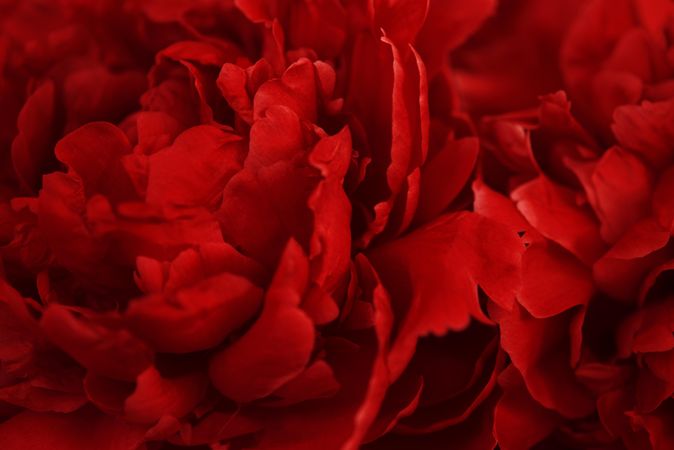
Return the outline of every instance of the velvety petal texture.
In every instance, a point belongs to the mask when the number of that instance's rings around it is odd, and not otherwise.
[[[0,0],[0,450],[417,450],[542,450],[547,449],[670,450],[674,443],[674,2],[667,0]]]

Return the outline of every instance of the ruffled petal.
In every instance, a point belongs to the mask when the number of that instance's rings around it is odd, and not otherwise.
[[[308,261],[297,243],[290,241],[283,255],[275,277],[265,296],[265,305],[259,318],[241,338],[217,353],[211,358],[209,372],[211,380],[217,389],[225,396],[238,402],[249,402],[266,396],[301,373],[307,364],[314,345],[314,329],[312,321],[298,306],[306,287],[308,272]]]

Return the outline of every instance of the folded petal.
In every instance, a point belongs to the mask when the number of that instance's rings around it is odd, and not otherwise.
[[[229,335],[244,325],[257,311],[260,304],[262,292],[247,279],[240,276],[224,273],[203,280],[194,285],[180,289],[173,293],[157,294],[135,300],[130,303],[125,316],[134,332],[152,345],[152,347],[161,352],[184,353],[208,349],[219,344]]]
[[[502,307],[508,309],[512,307],[519,284],[519,272],[521,257],[524,247],[516,234],[506,227],[473,213],[462,212],[443,216],[430,224],[402,238],[372,250],[369,256],[384,284],[392,296],[394,311],[403,318],[391,356],[390,363],[393,374],[399,374],[411,356],[418,338],[431,333],[440,336],[450,330],[462,330],[468,325],[471,316],[488,321],[481,310],[478,300],[478,285],[495,302]]]
[[[329,364],[322,360],[319,360],[309,366],[305,371],[276,390],[273,395],[280,399],[271,402],[271,406],[284,406],[291,405],[305,401],[332,397],[338,391],[340,387]]]
[[[254,97],[254,118],[262,117],[267,109],[272,106],[284,106],[295,112],[300,119],[313,123],[317,121],[318,81],[314,64],[306,58],[302,58],[288,67],[280,79],[272,79],[261,85]]]
[[[346,100],[346,107],[356,111],[358,118],[368,131],[367,138],[373,162],[368,167],[367,176],[359,188],[358,196],[368,214],[361,219],[363,228],[356,243],[357,247],[366,247],[373,238],[383,232],[391,220],[390,233],[395,235],[405,230],[413,216],[417,201],[412,201],[418,194],[419,176],[411,176],[423,163],[428,151],[429,116],[428,109],[428,90],[425,67],[422,58],[414,51],[408,52],[398,48],[389,38],[383,37],[380,42],[363,39],[354,49],[353,85]],[[376,61],[378,70],[373,70],[369,65],[361,66],[372,60]]]
[[[18,117],[17,123],[18,133],[12,143],[11,154],[15,172],[23,184],[31,190],[36,190],[39,185],[42,173],[53,164],[52,148],[55,131],[54,115],[55,101],[54,84],[49,81],[40,86],[26,101]]]
[[[530,448],[544,439],[560,425],[561,419],[557,414],[543,407],[531,397],[517,369],[511,365],[500,375],[499,380],[504,392],[496,406],[494,414],[494,432],[500,447],[504,450],[512,450]]]
[[[313,279],[326,293],[331,294],[343,282],[349,266],[351,243],[350,223],[351,219],[351,205],[343,187],[344,179],[348,170],[352,152],[351,136],[347,127],[336,135],[324,138],[317,143],[309,155],[309,163],[320,172],[323,178],[317,185],[308,200],[308,205],[313,214],[314,225],[310,245],[310,256],[314,270]]]
[[[133,393],[125,400],[124,407],[125,418],[131,422],[151,425],[166,415],[180,418],[190,412],[202,399],[206,392],[208,381],[206,374],[197,372],[169,378],[164,377],[153,367],[151,366],[138,376],[136,387]]]
[[[504,195],[495,191],[485,184],[484,181],[478,178],[473,184],[472,188],[475,197],[474,204],[474,211],[490,219],[507,226],[514,231],[521,235],[525,243],[538,242],[543,242],[545,239],[525,218],[510,199]]]
[[[606,152],[596,164],[581,164],[575,165],[575,171],[583,185],[589,201],[601,223],[601,234],[603,239],[610,243],[614,242],[635,223],[648,214],[650,205],[650,200],[654,184],[653,175],[645,165],[634,155],[618,147],[613,147]],[[626,179],[631,181],[625,184]]]
[[[308,261],[297,243],[290,241],[283,255],[277,272],[266,294],[265,305],[259,318],[243,336],[230,345],[214,354],[210,361],[209,373],[212,382],[223,395],[237,402],[249,402],[270,394],[301,373],[307,364],[314,345],[314,327],[312,321],[298,306],[306,287],[308,272]]]
[[[41,320],[41,326],[48,337],[53,342],[80,363],[84,367],[97,373],[115,379],[131,381],[151,364],[153,355],[149,347],[122,326],[118,317],[93,316],[87,317],[60,305],[50,305],[45,311]]]
[[[149,204],[157,205],[188,206],[208,206],[219,195],[230,178],[241,169],[245,151],[240,137],[211,126],[204,125],[189,129],[178,136],[173,145],[150,156],[146,199]]]
[[[613,116],[614,122],[612,128],[618,142],[625,148],[641,156],[655,168],[663,168],[674,160],[674,125],[672,125],[674,116],[674,101],[653,102],[645,102],[641,105],[628,105],[617,108]]]
[[[287,161],[291,160],[304,152],[306,145],[302,124],[296,112],[285,106],[274,104],[265,110],[262,114],[253,124],[250,131],[250,139],[249,150],[245,160],[245,168],[254,171],[264,167],[269,166],[279,161]]]
[[[518,299],[521,305],[525,307],[534,317],[541,318],[553,316],[578,305],[587,305],[594,291],[591,271],[570,253],[552,243],[537,243],[528,247],[523,256],[522,265],[522,286]]]
[[[134,199],[137,195],[135,188],[122,163],[122,157],[131,152],[131,147],[125,134],[118,128],[108,122],[94,122],[83,126],[67,135],[57,143],[55,150],[56,157],[81,179],[88,194],[102,194],[116,201]]]
[[[364,397],[354,418],[353,428],[343,447],[343,450],[355,450],[360,446],[376,419],[381,406],[384,401],[388,387],[393,381],[387,362],[392,328],[394,318],[390,303],[390,296],[383,286],[371,264],[365,256],[359,256],[357,260],[358,272],[362,278],[364,297],[371,301],[374,308],[374,327],[377,338],[377,353],[372,366],[372,370]]]
[[[538,319],[533,317],[518,305],[501,319],[497,319],[501,327],[501,340],[503,348],[510,356],[514,365],[520,372],[532,397],[546,408],[556,411],[565,417],[574,418],[584,417],[594,410],[594,401],[589,390],[577,380],[574,374],[575,361],[579,345],[580,326],[584,317],[584,311],[578,307],[546,319]]]
[[[653,220],[647,219],[637,223],[625,233],[617,243],[593,265],[593,273],[596,284],[599,288],[613,297],[625,301],[632,301],[636,299],[641,284],[651,268],[663,263],[669,259],[666,246],[670,240],[670,234],[668,230],[664,230]]]
[[[599,227],[591,213],[577,203],[574,192],[553,182],[546,178],[540,177],[521,186],[511,193],[511,197],[516,203],[518,209],[531,225],[547,238],[556,242],[568,250],[586,264],[590,264],[598,258],[603,252],[605,245],[600,236]]]
[[[249,125],[253,123],[253,97],[261,85],[272,77],[272,68],[266,60],[262,59],[247,69],[226,62],[222,67],[217,80],[217,86],[230,107]]]
[[[159,150],[172,144],[174,140],[181,130],[180,124],[171,116],[163,112],[158,112],[145,111],[136,114],[136,121],[138,146],[144,154],[151,154]]]
[[[134,265],[138,256],[144,256],[160,260],[172,260],[181,252],[189,248],[200,245],[223,242],[223,237],[215,217],[206,208],[157,208],[144,203],[124,203],[114,210],[107,200],[99,196],[91,199],[87,205],[87,213],[88,225],[96,236],[109,245],[110,252],[108,261],[113,259],[130,267]]]
[[[434,218],[446,209],[457,196],[465,186],[474,169],[477,159],[479,147],[477,139],[473,138],[466,138],[458,140],[449,139],[444,147],[423,166],[421,176],[420,197],[415,219],[418,223],[424,223]]]
[[[308,245],[312,220],[307,200],[317,180],[313,169],[287,161],[280,161],[255,172],[244,169],[232,178],[225,188],[222,203],[217,215],[225,240],[240,249],[246,255],[254,258],[270,267],[274,267],[288,238],[292,237],[303,245]]]

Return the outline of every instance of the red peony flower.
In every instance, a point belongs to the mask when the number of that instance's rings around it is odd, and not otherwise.
[[[561,66],[567,86],[578,108],[578,113],[587,119],[605,139],[611,140],[610,126],[615,109],[621,105],[638,103],[644,100],[664,100],[673,95],[671,79],[674,73],[670,54],[670,45],[672,29],[672,4],[668,1],[652,1],[630,0],[614,2],[603,1],[590,1],[576,19],[565,41],[561,57]]]
[[[656,450],[674,448],[674,244],[674,104],[671,55],[672,3],[666,0],[575,1],[188,0],[4,0],[0,8],[0,449],[112,450],[215,449],[318,450],[549,449]]]
[[[506,363],[497,328],[480,303],[490,302],[510,310],[517,290],[522,246],[517,233],[468,209],[466,187],[477,161],[478,143],[464,114],[452,107],[453,88],[442,59],[493,11],[489,1],[466,13],[459,4],[408,2],[172,2],[62,2],[53,6],[59,19],[37,1],[8,5],[3,36],[9,50],[3,81],[21,107],[4,119],[3,128],[16,129],[7,158],[13,168],[4,177],[2,319],[7,325],[1,347],[1,448],[127,449],[209,445],[213,448],[355,449],[370,441],[373,448],[388,448],[390,440],[406,445],[445,446],[458,436],[477,445],[495,445],[490,431],[496,379]],[[24,36],[21,24],[39,19],[50,25]],[[58,42],[59,54],[29,52],[28,48],[50,49]],[[447,23],[457,24],[454,34],[444,30]]]
[[[502,448],[529,448],[537,445],[582,448],[613,448],[617,445],[632,449],[668,448],[672,443],[667,431],[674,373],[667,364],[672,330],[667,306],[671,295],[666,276],[673,256],[669,239],[673,222],[668,210],[671,196],[668,172],[672,159],[668,118],[669,101],[620,106],[614,111],[612,128],[616,145],[605,149],[598,142],[603,130],[575,120],[564,92],[542,97],[540,109],[483,119],[482,138],[486,151],[482,178],[473,183],[476,211],[507,224],[522,234],[528,245],[522,260],[522,285],[518,295],[518,306],[512,311],[495,311],[491,313],[500,324],[502,346],[513,362],[498,378],[504,392],[495,409],[495,434]]]

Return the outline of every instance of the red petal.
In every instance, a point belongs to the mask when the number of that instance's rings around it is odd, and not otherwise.
[[[382,438],[364,447],[365,450],[407,450],[411,449],[438,450],[444,450],[448,448],[456,448],[464,450],[476,450],[493,449],[496,445],[492,430],[493,426],[493,409],[497,395],[489,398],[487,402],[465,421],[458,425],[449,427],[437,432],[428,434],[407,436],[394,433],[390,433]]]
[[[573,340],[579,333],[579,327],[584,316],[583,310],[573,309],[547,319],[537,319],[532,317],[518,305],[513,311],[500,319],[502,345],[511,357],[514,365],[521,373],[533,398],[549,409],[554,410],[567,417],[579,418],[590,414],[594,408],[594,402],[588,390],[576,380],[572,365],[575,365],[579,343]]]
[[[666,407],[662,408],[655,412],[647,415],[634,417],[633,422],[641,425],[646,429],[649,435],[650,445],[653,450],[668,450],[674,446],[674,433],[672,430],[671,424],[674,419],[674,410],[670,402]]]
[[[585,0],[549,1],[528,1],[524,4],[499,2],[486,0],[473,1],[468,8],[461,0],[453,2],[462,5],[456,13],[449,9],[455,15],[465,11],[468,17],[465,23],[460,23],[457,32],[448,31],[440,10],[448,0],[435,0],[438,6],[431,9],[429,20],[437,23],[434,39],[425,39],[426,47],[433,46],[446,35],[464,38],[466,30],[463,25],[475,27],[483,17],[496,9],[494,16],[489,18],[471,39],[453,54],[453,77],[461,88],[461,102],[475,112],[492,114],[507,112],[530,107],[536,104],[542,93],[553,92],[563,85],[559,64],[559,47],[569,27],[585,4]],[[441,53],[429,61],[429,71],[434,66],[440,69],[446,67],[445,53]],[[436,53],[445,50],[438,46]]]
[[[76,412],[69,414],[54,414],[23,412],[0,424],[0,447],[4,450],[48,449],[53,450],[90,450],[94,448],[98,450],[124,450],[135,449],[142,443],[145,429],[127,424],[120,420],[103,414],[92,408],[83,408]]]
[[[377,27],[382,29],[385,34],[400,48],[404,48],[413,42],[418,32],[424,23],[428,9],[428,0],[424,1],[412,0],[374,0],[373,5],[375,22]]]
[[[140,99],[144,111],[157,112],[162,112],[172,117],[179,125],[181,129],[187,128],[197,125],[201,120],[200,100],[194,90],[193,85],[183,80],[168,79],[149,89]]]
[[[189,413],[202,399],[206,392],[208,380],[204,373],[195,373],[169,378],[163,377],[154,367],[150,367],[138,376],[136,390],[125,400],[124,411],[127,419],[135,423],[153,424],[165,415],[180,418]]]
[[[335,135],[321,139],[310,152],[309,161],[312,166],[319,170],[323,178],[318,184],[308,200],[309,209],[313,212],[314,225],[310,245],[310,255],[313,268],[312,280],[331,296],[340,283],[344,281],[350,262],[351,236],[350,231],[351,205],[343,187],[343,182],[351,160],[351,136],[347,127]]]
[[[88,193],[100,193],[116,201],[134,199],[137,194],[134,186],[120,159],[131,152],[131,147],[126,136],[120,129],[109,123],[103,122],[94,122],[86,125],[70,133],[57,143],[55,151],[56,157],[78,176],[82,179],[85,188]]]
[[[302,167],[290,162],[281,161],[271,166],[263,168],[254,173],[245,169],[232,178],[225,188],[221,207],[217,214],[226,241],[234,245],[244,253],[271,267],[275,265],[286,241],[291,236],[304,246],[308,246],[312,219],[307,200],[317,180],[313,169]]]
[[[248,75],[244,69],[234,64],[226,63],[222,67],[217,80],[217,85],[220,91],[232,109],[248,124],[252,124],[253,120],[253,108],[251,96],[247,90],[248,82]]]
[[[260,425],[256,421],[244,416],[237,410],[230,412],[215,411],[198,420],[194,425],[190,423],[178,424],[180,427],[179,437],[171,439],[171,442],[180,445],[206,445],[213,446],[213,442],[226,441],[230,439],[251,434],[260,430]]]
[[[674,349],[674,335],[672,335],[672,329],[674,325],[674,304],[670,301],[648,304],[625,322],[621,328],[620,333],[619,343],[623,349],[623,356],[626,356],[633,352],[640,353],[666,352],[670,350]]]
[[[481,179],[477,179],[473,184],[473,190],[475,198],[474,203],[475,212],[495,221],[510,227],[513,231],[524,234],[522,236],[526,243],[539,242],[545,241],[545,239],[524,217],[517,209],[515,204],[507,197],[489,188]]]
[[[602,423],[610,433],[621,438],[628,449],[633,449],[650,448],[648,440],[648,435],[643,429],[635,428],[630,421],[630,417],[625,413],[633,408],[633,399],[630,399],[630,393],[624,390],[617,390],[606,393],[598,399],[597,404],[598,413]]]
[[[477,139],[473,138],[466,138],[458,140],[449,139],[443,148],[423,166],[421,176],[421,192],[415,220],[419,223],[424,223],[436,217],[448,207],[465,186],[474,169],[477,158],[479,147]]]
[[[662,274],[672,270],[674,270],[674,261],[669,260],[661,264],[657,265],[651,269],[641,285],[639,292],[638,303],[641,305],[643,305],[658,279]]]
[[[3,334],[3,344],[0,348],[0,358],[7,363],[14,359],[21,360],[34,342],[38,340],[40,336],[37,321],[33,318],[29,303],[3,278],[0,278],[0,320],[2,324]]]
[[[111,206],[103,197],[94,197],[87,206],[88,224],[94,231],[97,237],[105,237],[110,244],[111,253],[108,257],[113,257],[127,266],[133,266],[140,255],[160,260],[172,260],[183,250],[199,245],[223,242],[222,234],[216,218],[203,208],[168,208],[158,209],[144,203],[128,203],[120,204],[114,213]]]
[[[399,430],[403,433],[410,432],[411,428],[401,424],[402,421],[415,413],[419,406],[420,400],[424,386],[423,379],[415,374],[409,376],[406,372],[387,390],[385,398],[381,405],[380,410],[375,422],[371,426],[367,437],[367,441],[374,440],[382,436],[389,434],[394,430]]]
[[[219,195],[230,178],[241,169],[244,153],[241,140],[238,136],[222,131],[216,127],[204,125],[189,129],[177,137],[173,145],[150,156],[149,165],[149,175],[147,189],[147,202],[151,204],[187,206],[207,206]]]
[[[403,53],[390,39],[384,37],[380,40],[386,45],[362,39],[356,47],[354,58],[357,62],[352,69],[353,84],[346,104],[358,112],[358,118],[368,130],[368,142],[371,147],[373,164],[368,167],[367,177],[360,186],[359,193],[369,215],[363,219],[365,227],[356,243],[357,247],[367,247],[373,238],[384,231],[389,221],[393,222],[389,232],[396,234],[402,232],[412,219],[416,205],[414,199],[418,194],[418,175],[410,176],[422,165],[427,153],[429,123],[427,82],[424,63],[419,55],[413,51]],[[377,61],[379,69],[375,70],[369,65],[361,67],[364,61]],[[390,121],[381,122],[390,113]],[[373,74],[371,78],[364,75],[369,73]],[[381,73],[387,75],[383,80]],[[394,210],[397,201],[398,210]]]
[[[376,419],[386,395],[387,390],[393,379],[389,370],[387,361],[391,334],[394,319],[389,296],[367,258],[362,255],[357,257],[356,262],[361,280],[365,298],[371,299],[374,310],[373,322],[377,340],[377,350],[366,392],[355,417],[354,426],[348,439],[343,445],[342,450],[354,450],[359,448]]]
[[[666,246],[670,239],[670,231],[665,231],[652,220],[646,220],[636,224],[603,256],[594,264],[593,269],[594,278],[600,289],[617,299],[628,301],[636,299],[640,286],[646,275],[651,268],[668,260]]]
[[[332,296],[325,292],[321,287],[313,286],[306,295],[301,305],[303,310],[312,320],[317,325],[322,325],[330,323],[339,316],[339,308]]]
[[[2,366],[0,373],[0,402],[6,402],[36,411],[70,412],[79,408],[87,401],[83,396],[81,381],[81,369],[73,364],[69,358],[61,356],[45,339],[33,314],[40,308],[29,299],[24,299],[4,281],[0,279],[0,326],[3,330],[0,349],[0,359]],[[52,357],[44,360],[43,355],[51,353]]]
[[[96,259],[100,251],[100,245],[94,242],[81,216],[85,207],[85,200],[82,183],[77,177],[57,172],[44,176],[43,181],[43,186],[38,199],[38,227],[53,255],[57,263],[73,270],[81,269],[92,270],[87,265],[92,264]]]
[[[156,64],[149,73],[150,85],[159,87],[163,81],[167,80],[176,82],[183,85],[186,90],[187,97],[191,97],[192,106],[197,108],[196,115],[191,118],[192,122],[197,117],[197,122],[210,123],[214,121],[214,112],[219,113],[219,107],[222,99],[217,91],[215,73],[224,63],[234,61],[241,57],[240,49],[228,40],[211,41],[207,42],[201,41],[187,41],[177,42],[159,52],[156,56]],[[172,115],[174,111],[164,111]],[[186,76],[182,75],[186,72]]]
[[[614,114],[614,123],[612,128],[617,140],[623,147],[640,155],[656,168],[663,168],[674,160],[674,112],[674,100],[654,103],[646,102],[639,106],[630,105],[617,108]]]
[[[128,396],[132,394],[135,387],[133,382],[127,382],[116,380],[103,376],[99,375],[94,372],[88,371],[84,379],[84,387],[87,397],[96,407],[107,414],[114,415],[121,415],[123,412],[124,402]]]
[[[637,383],[637,396],[636,407],[638,412],[650,412],[655,410],[665,401],[674,395],[674,349],[664,352],[647,354],[643,356],[643,361],[647,367],[641,370]]]
[[[165,147],[170,146],[181,131],[181,125],[171,116],[162,112],[154,112],[146,111],[138,113],[136,117],[136,122],[138,138],[138,144],[142,152],[146,154],[151,154]]]
[[[87,403],[87,399],[81,391],[81,387],[74,383],[70,386],[64,386],[72,381],[70,380],[65,381],[62,373],[53,372],[47,375],[54,378],[54,380],[46,379],[42,376],[35,377],[0,388],[0,400],[9,404],[18,406],[34,412],[49,412],[68,413],[77,410]],[[80,376],[79,372],[76,376]]]
[[[393,121],[404,121],[406,113],[410,135],[409,159],[407,173],[400,188],[400,195],[392,197],[393,207],[390,213],[385,234],[386,238],[399,235],[407,230],[414,218],[419,203],[421,178],[421,167],[426,161],[429,149],[430,135],[429,89],[425,65],[421,57],[411,46],[411,55],[402,60],[405,70],[409,76],[401,78],[403,90],[403,102],[407,103],[407,113],[402,109],[392,116]],[[400,136],[393,135],[392,137],[394,144]],[[393,100],[394,112],[397,107],[397,101]],[[404,124],[398,122],[392,129]],[[402,125],[399,129],[405,133]],[[395,194],[395,188],[392,193]]]
[[[498,349],[498,338],[496,328],[473,322],[469,328],[459,333],[449,333],[441,338],[430,337],[422,338],[417,345],[417,350],[406,373],[416,374],[424,380],[418,407],[411,416],[404,419],[397,425],[396,429],[405,433],[419,434],[436,432],[449,427],[459,425],[465,421],[483,405],[493,393],[498,375],[505,365],[506,354]]]
[[[403,238],[375,249],[371,252],[370,257],[384,284],[392,295],[394,308],[398,314],[405,315],[390,361],[391,369],[394,374],[399,374],[411,356],[418,338],[427,334],[443,335],[449,330],[461,330],[468,325],[471,315],[485,320],[478,302],[478,284],[491,299],[504,308],[511,308],[519,285],[519,270],[521,255],[524,248],[516,234],[505,227],[471,212],[443,216],[429,225],[414,232]],[[456,301],[446,302],[447,296],[453,297]]]
[[[578,260],[566,251],[553,244],[536,243],[528,247],[523,257],[522,266],[522,287],[518,300],[534,317],[541,318],[551,317],[577,305],[584,305],[588,303],[594,291],[591,271]]]
[[[212,42],[194,41],[182,41],[173,44],[159,52],[157,58],[165,58],[180,62],[187,61],[205,66],[221,67],[226,62],[235,58],[237,51],[233,45],[226,41],[219,41],[220,47]]]
[[[377,346],[371,333],[357,345],[342,338],[329,338],[325,345],[326,360],[332,368],[341,387],[334,397],[317,402],[304,408],[287,408],[282,415],[275,410],[267,411],[256,411],[253,415],[265,424],[264,432],[259,435],[260,439],[257,445],[260,450],[314,450],[318,448],[339,449],[344,445],[355,425],[354,419],[365,393],[370,375],[370,370]],[[374,408],[379,408],[375,403]]]
[[[278,17],[279,13],[279,6],[277,1],[255,0],[235,0],[236,5],[251,22],[264,22],[271,21],[273,17]]]
[[[231,333],[239,328],[257,312],[260,304],[262,292],[247,279],[236,275],[225,273],[204,280],[192,286],[180,289],[174,294],[154,295],[132,301],[126,313],[127,319],[137,335],[151,343],[154,348],[161,352],[186,353],[207,349],[218,345]]]
[[[308,273],[308,262],[297,242],[290,241],[282,258],[278,270],[266,295],[265,305],[260,317],[250,329],[239,339],[213,356],[210,363],[210,377],[216,388],[224,395],[238,402],[249,402],[268,395],[301,373],[308,362],[314,345],[314,328],[311,319],[299,309],[299,303],[306,287]]]
[[[500,375],[499,380],[504,392],[496,406],[494,414],[494,431],[501,450],[514,450],[532,448],[546,437],[560,425],[561,419],[557,414],[544,408],[531,397],[517,369],[511,365]]]
[[[329,364],[322,360],[319,360],[311,365],[302,373],[278,389],[272,394],[281,400],[271,402],[272,406],[285,406],[294,404],[309,400],[313,400],[323,398],[328,398],[334,396],[340,387]]]
[[[573,192],[556,184],[544,177],[539,178],[521,186],[511,194],[519,210],[529,222],[544,236],[558,243],[587,264],[594,262],[603,252],[605,245],[600,237],[598,225],[590,213],[578,205]]]
[[[257,285],[262,285],[267,276],[261,266],[253,260],[242,255],[229,245],[224,243],[210,243],[199,246],[198,250],[189,249],[179,254],[167,267],[166,280],[159,280],[152,282],[160,285],[156,292],[172,292],[195,284],[206,278],[224,273],[245,277]],[[160,266],[154,270],[163,270],[161,263],[147,258],[139,258],[139,264],[142,260],[145,267],[149,261],[153,261]],[[144,272],[148,273],[151,269],[146,267]],[[165,276],[162,272],[160,277]]]
[[[641,80],[624,69],[618,70],[611,68],[607,61],[621,38],[638,24],[630,0],[613,1],[599,0],[590,3],[577,17],[567,36],[561,51],[561,68],[566,83],[581,110],[588,115],[604,136],[610,138],[609,127],[612,114],[616,107],[638,101],[641,95]],[[640,59],[638,53],[625,61],[628,68]],[[603,74],[599,72],[607,66]]]
[[[588,165],[576,165],[576,172],[583,185],[590,202],[601,223],[601,235],[606,242],[612,243],[618,240],[623,233],[649,212],[650,200],[654,182],[652,174],[638,158],[616,146],[606,152],[596,164]],[[625,184],[626,179],[631,181]]]
[[[251,127],[249,151],[245,160],[246,169],[256,171],[263,167],[269,166],[279,161],[289,161],[304,152],[306,146],[300,119],[292,109],[279,105],[272,105],[263,112],[261,117],[257,118]]]
[[[152,360],[152,352],[146,345],[127,330],[123,329],[118,322],[119,318],[77,316],[66,307],[52,304],[44,312],[40,323],[48,338],[85,367],[101,375],[116,379],[132,381],[140,373],[148,367]]]
[[[346,36],[347,21],[348,17],[344,7],[339,0],[318,0],[312,3],[293,3],[291,8],[289,23],[286,29],[289,41],[293,48],[309,48],[315,51],[321,60],[330,60],[337,57],[342,50]]]
[[[51,154],[54,136],[54,86],[52,82],[48,81],[38,88],[26,101],[18,117],[17,123],[18,133],[12,143],[11,154],[15,172],[24,185],[35,192],[41,180],[41,175],[53,160]]]
[[[116,122],[132,111],[137,108],[138,99],[148,86],[145,74],[140,71],[126,71],[112,72],[106,67],[101,65],[86,68],[72,73],[66,78],[63,89],[63,96],[66,113],[66,121],[65,130],[70,131],[89,122],[100,121]]]
[[[288,67],[280,79],[273,79],[261,85],[254,97],[254,118],[262,117],[270,106],[284,106],[295,112],[299,118],[315,124],[317,117],[317,87],[316,70],[313,63],[306,58],[302,58]]]
[[[493,0],[483,0],[473,1],[469,4],[455,0],[431,0],[426,19],[417,38],[416,45],[423,57],[428,67],[429,74],[433,75],[444,67],[446,63],[446,58],[450,50],[455,48],[461,44],[491,15],[495,12],[497,2]],[[419,5],[416,9],[422,9]]]

